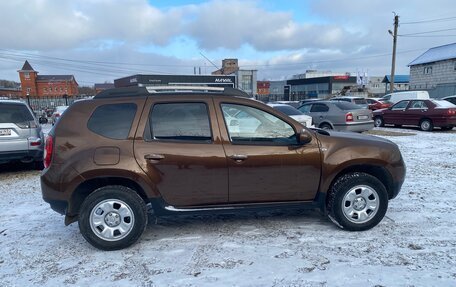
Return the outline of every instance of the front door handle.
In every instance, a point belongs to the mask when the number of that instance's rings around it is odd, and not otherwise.
[[[249,157],[247,155],[237,154],[233,154],[235,155],[230,155],[229,158],[235,160],[236,162],[240,162],[245,160]]]
[[[143,157],[147,160],[161,160],[165,158],[165,156],[160,154],[148,154]]]

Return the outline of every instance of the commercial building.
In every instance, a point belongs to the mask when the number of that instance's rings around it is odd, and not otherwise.
[[[257,70],[248,70],[239,68],[238,59],[224,59],[222,62],[222,68],[221,68],[213,72],[212,71],[212,75],[230,75],[235,76],[235,87],[242,90],[251,96],[256,96],[257,90]]]
[[[284,100],[289,100],[295,101],[310,98],[318,98],[322,99],[342,94],[351,87],[356,85],[356,77],[347,75],[340,75],[338,76],[330,76],[310,78],[295,79],[287,80],[286,83],[289,87],[289,98],[287,99],[287,90],[284,86]]]
[[[78,96],[78,84],[73,75],[38,75],[39,72],[34,70],[27,60],[26,60],[22,68],[18,71],[21,83],[21,96],[24,97],[28,96],[33,97],[40,97],[51,96],[55,97],[60,96]]]
[[[225,87],[235,87],[236,80],[235,76],[215,75],[152,75],[138,74],[114,80],[114,87],[145,86],[158,86],[169,85],[192,86]]]
[[[456,94],[456,43],[455,43],[445,45],[432,48],[427,51],[418,57],[409,64],[410,70],[410,90],[427,90],[432,98],[439,98]]]

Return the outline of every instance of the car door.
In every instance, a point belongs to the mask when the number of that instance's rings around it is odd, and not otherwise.
[[[425,113],[428,109],[428,106],[427,106],[425,101],[421,100],[412,100],[409,105],[405,112],[404,123],[405,124],[418,126]]]
[[[408,99],[397,103],[387,110],[385,110],[383,116],[385,125],[386,124],[393,124],[400,125],[405,124],[406,118],[405,111],[409,103]]]
[[[236,104],[214,99],[217,108],[221,110],[217,112],[227,160],[229,175],[229,203],[274,202],[302,200],[313,200],[317,193],[320,177],[320,152],[315,137],[309,144],[301,145],[297,144],[297,132],[295,127],[284,119],[262,109],[244,104]],[[258,124],[253,135],[241,133],[240,129],[234,128],[228,124],[228,117],[224,116],[224,111],[236,109],[248,115],[251,121]]]
[[[153,188],[157,189],[167,204],[178,207],[228,203],[228,172],[225,154],[220,138],[217,124],[211,118],[213,111],[213,104],[210,98],[203,100],[197,98],[184,101],[170,97],[166,99],[154,97],[149,97],[142,118],[142,126],[145,126],[143,140],[135,140],[135,156],[139,164],[155,184]]]

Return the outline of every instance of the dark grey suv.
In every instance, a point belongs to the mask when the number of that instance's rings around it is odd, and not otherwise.
[[[33,113],[26,103],[14,100],[0,100],[0,164],[2,164],[14,161],[19,161],[25,163],[35,163],[36,169],[41,169],[43,160],[44,140],[43,133],[39,124]]]

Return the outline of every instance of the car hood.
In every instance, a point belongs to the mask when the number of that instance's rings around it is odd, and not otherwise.
[[[326,136],[332,139],[332,140],[336,140],[348,143],[355,143],[358,145],[366,144],[369,145],[381,144],[382,145],[391,145],[398,146],[390,140],[377,136],[364,134],[352,132],[342,132],[330,130],[325,130],[315,129],[316,133],[317,133],[320,140],[324,141]]]

